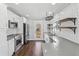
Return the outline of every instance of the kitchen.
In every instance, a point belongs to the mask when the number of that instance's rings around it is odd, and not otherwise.
[[[79,35],[78,37],[79,33],[79,3],[58,3],[54,4],[50,3],[17,3],[19,4],[13,3],[4,3],[0,4],[0,23],[1,21],[0,26],[0,56],[79,56],[79,45],[78,47],[79,43]],[[29,54],[28,50],[29,51],[32,51],[33,54]],[[23,51],[24,49],[24,53]]]

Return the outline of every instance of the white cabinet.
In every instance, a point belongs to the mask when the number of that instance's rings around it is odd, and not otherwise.
[[[8,54],[8,45],[6,33],[6,29],[0,29],[0,56],[7,56]]]
[[[10,20],[12,22],[17,22],[18,23],[18,27],[14,29],[11,29],[16,33],[22,33],[23,31],[23,21],[21,17],[12,12],[13,11],[8,10],[8,20]]]
[[[8,22],[7,19],[8,21],[7,12],[7,7],[5,5],[1,4],[0,5],[0,28],[7,28],[8,26]]]
[[[0,44],[3,44],[4,43],[5,45],[7,40],[6,29],[0,29]]]
[[[9,54],[10,57],[13,53],[14,51],[14,38],[13,38],[8,41],[9,50],[8,48]]]
[[[8,23],[7,10],[7,6],[3,4],[0,4],[0,56],[7,56],[8,54],[8,46],[7,37],[6,30],[8,27]]]
[[[0,56],[8,56],[8,45],[6,40],[6,44],[0,44]]]
[[[15,14],[9,10],[7,11],[8,19],[9,20],[12,22],[18,21],[16,19],[16,18]]]
[[[8,45],[6,33],[6,29],[0,29],[0,56],[8,56]]]

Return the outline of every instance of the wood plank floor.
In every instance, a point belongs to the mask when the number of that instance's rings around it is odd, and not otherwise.
[[[37,42],[31,41],[30,43],[30,40],[27,44],[23,45],[21,49],[18,50],[15,54],[15,56],[42,56],[43,55],[41,45],[42,42]]]

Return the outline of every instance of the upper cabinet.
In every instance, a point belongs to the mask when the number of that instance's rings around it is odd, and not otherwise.
[[[7,12],[7,6],[3,4],[0,4],[0,28],[7,28],[8,26],[8,22],[7,19],[8,21]]]
[[[7,26],[13,25],[12,26],[14,27],[12,28],[8,28],[10,29],[9,32],[11,30],[15,32],[15,34],[23,33],[23,20],[21,16],[19,16],[15,13],[10,10],[8,10],[7,14],[8,12],[8,20],[11,24]],[[9,24],[9,23],[8,22],[8,24]]]
[[[8,20],[10,20],[10,22],[14,23],[18,22],[18,20],[19,16],[18,16],[14,13],[12,11],[8,10],[7,15],[8,13]]]

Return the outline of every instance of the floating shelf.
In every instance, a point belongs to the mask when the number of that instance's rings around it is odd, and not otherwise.
[[[75,35],[76,31],[76,27],[77,29],[76,25],[75,27],[76,19],[75,17],[70,18],[72,17],[68,18],[64,18],[66,19],[59,20],[58,25],[58,26],[60,29],[61,32],[61,29],[71,29],[74,33]],[[67,22],[68,21],[72,21],[74,24],[74,26],[70,26],[64,27],[66,26],[61,26],[62,22]]]
[[[63,29],[67,29],[65,28],[70,29],[74,32],[75,35],[76,29],[77,27],[59,27],[61,31],[61,28]]]
[[[76,18],[67,18],[63,19],[59,21],[61,25],[62,22],[71,21],[74,23],[74,26],[76,22]]]

